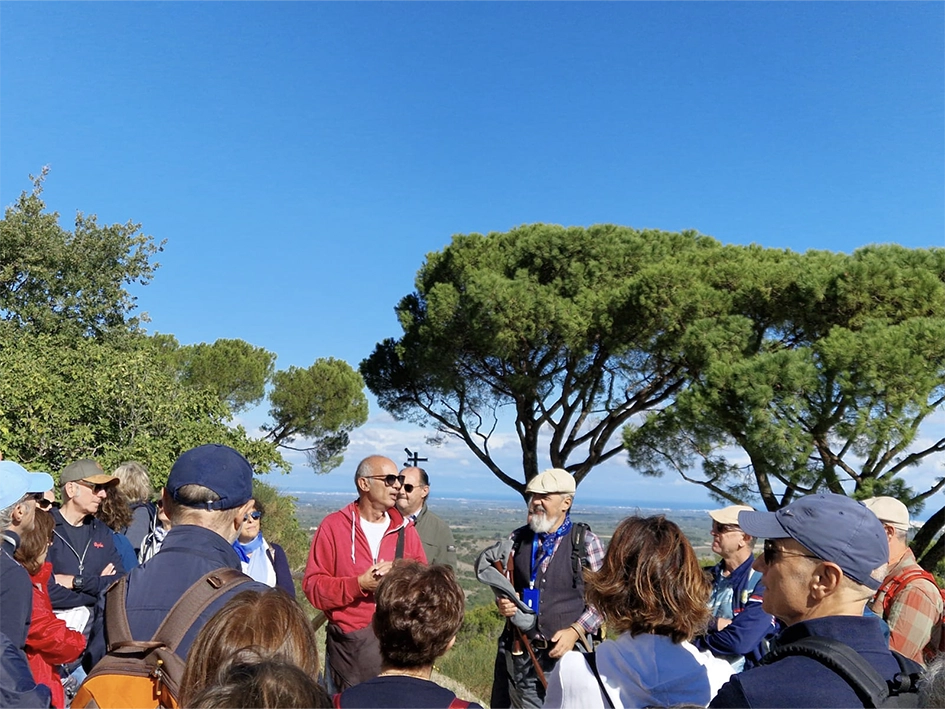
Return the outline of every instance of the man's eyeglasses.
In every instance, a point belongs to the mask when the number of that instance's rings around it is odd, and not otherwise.
[[[48,510],[54,503],[45,497],[43,493],[34,493],[32,498],[36,503],[39,508],[43,510]]]
[[[716,522],[713,522],[711,530],[711,534],[716,535],[721,535],[729,532],[736,531],[741,531],[738,525],[732,524],[720,524]]]
[[[399,475],[389,474],[385,476],[363,476],[372,479],[378,479],[384,481],[385,486],[390,487],[399,482],[404,489],[407,487],[404,485],[405,475]],[[407,490],[408,492],[412,491],[412,485],[411,489]]]
[[[75,482],[92,490],[96,494],[102,491],[106,491],[110,485],[106,484],[94,484],[90,482],[83,480],[79,480]]]
[[[773,564],[777,556],[793,556],[821,561],[820,557],[794,552],[784,550],[776,546],[775,540],[769,539],[765,539],[763,549],[763,554],[765,565],[769,566]]]

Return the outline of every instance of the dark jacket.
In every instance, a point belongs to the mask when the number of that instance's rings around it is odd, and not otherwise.
[[[795,708],[818,707],[863,707],[853,689],[836,673],[813,658],[798,656],[788,656],[769,665],[762,665],[736,675],[724,685],[709,706],[717,708],[747,707],[758,708],[791,707]],[[899,665],[886,644],[880,623],[876,617],[852,616],[832,616],[796,623],[785,630],[774,640],[773,647],[792,642],[803,637],[816,636],[831,638],[845,643],[855,650],[865,659],[887,680],[892,680],[899,671]]]
[[[52,576],[48,587],[49,595],[54,609],[64,609],[82,606],[94,606],[100,593],[125,573],[120,554],[115,546],[112,530],[96,518],[89,516],[83,520],[83,525],[88,525],[92,529],[88,545],[82,549],[73,549],[63,528],[69,524],[63,517],[60,510],[54,508],[51,512],[55,521],[53,540],[46,559],[52,564],[54,574],[81,576],[83,580],[82,590],[77,592],[59,585]],[[109,563],[114,565],[117,574],[102,577],[101,573]]]
[[[283,549],[280,545],[269,542],[265,542],[268,545],[267,556],[274,569],[276,577],[276,586],[284,590],[295,599],[296,592],[292,576],[287,557]]]
[[[0,557],[0,629],[19,650],[24,650],[32,612],[32,586],[28,572],[13,557],[20,538],[13,532],[4,532]]]
[[[0,706],[12,708],[17,707],[24,707],[32,709],[50,707],[51,693],[48,687],[36,684],[23,651],[15,646],[13,642],[4,634],[0,632]]]
[[[774,618],[762,609],[762,602],[764,587],[760,580],[760,574],[755,574],[756,583],[752,585],[752,565],[755,557],[750,557],[730,574],[733,593],[732,606],[734,617],[731,624],[718,631],[712,631],[694,640],[694,644],[701,650],[707,650],[718,656],[728,657],[737,656],[745,656],[745,670],[755,666],[767,650],[768,643],[766,639],[774,636],[777,627]],[[719,561],[711,570],[714,585],[718,585],[723,577],[724,561]]]
[[[214,531],[194,525],[181,525],[172,528],[168,533],[159,553],[129,573],[126,607],[131,633],[136,640],[147,641],[151,638],[172,607],[191,585],[211,571],[222,568],[242,569],[239,557],[228,541]],[[217,610],[236,593],[246,590],[264,591],[270,589],[266,585],[250,580],[238,586],[205,610],[187,633],[178,647],[177,654],[184,660],[196,635]]]

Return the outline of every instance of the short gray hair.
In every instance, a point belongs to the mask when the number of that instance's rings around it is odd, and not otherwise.
[[[16,507],[21,504],[31,497],[32,493],[25,493],[19,500],[0,511],[0,531],[9,529],[12,525],[12,521],[13,513]]]
[[[153,493],[150,482],[150,478],[148,470],[144,465],[136,461],[129,461],[123,463],[114,470],[113,475],[119,478],[121,490],[131,503],[149,501]]]

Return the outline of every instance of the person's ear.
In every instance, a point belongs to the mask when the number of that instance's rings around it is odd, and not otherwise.
[[[15,524],[19,524],[22,520],[25,514],[25,509],[23,503],[19,502],[13,507],[11,518]]]
[[[811,592],[814,598],[820,600],[832,594],[838,590],[844,576],[842,571],[839,566],[831,562],[821,561],[818,565],[816,570],[812,576],[811,585]]]
[[[256,502],[251,498],[238,509],[236,514],[233,519],[234,528],[238,533],[241,528],[245,518],[254,507]]]
[[[570,509],[573,503],[573,497],[569,495],[565,495],[563,501],[562,510],[566,512]]]

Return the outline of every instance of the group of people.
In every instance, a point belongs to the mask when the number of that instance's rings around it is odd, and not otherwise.
[[[399,468],[389,457],[370,456],[359,463],[353,478],[358,499],[323,519],[314,536],[300,586],[307,600],[327,617],[325,658],[319,658],[313,625],[295,598],[295,587],[285,552],[262,535],[265,506],[253,497],[253,466],[228,446],[209,444],[185,452],[174,463],[158,499],[152,502],[147,469],[130,462],[109,475],[93,460],[79,460],[60,471],[57,504],[51,476],[0,460],[0,630],[2,634],[0,693],[3,706],[114,706],[108,694],[131,659],[142,664],[150,706],[219,707],[478,707],[433,681],[433,663],[453,646],[464,616],[465,595],[455,579],[456,545],[448,525],[428,508],[430,477],[421,467]],[[942,629],[943,596],[932,576],[919,568],[908,546],[909,515],[901,501],[881,496],[861,503],[839,494],[810,494],[773,513],[736,505],[709,512],[716,564],[704,569],[679,526],[661,516],[626,518],[607,545],[585,524],[570,517],[577,485],[567,470],[550,469],[527,484],[527,523],[481,553],[474,566],[478,580],[492,587],[505,627],[498,640],[491,707],[734,707],[871,706],[892,694],[940,707],[945,697],[945,656],[934,656]]]

